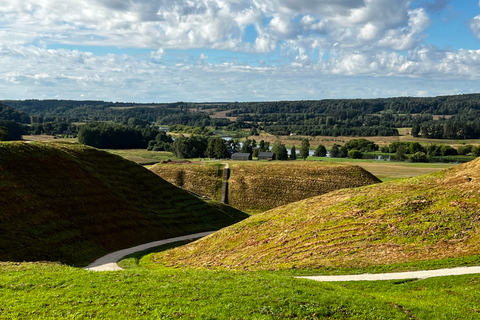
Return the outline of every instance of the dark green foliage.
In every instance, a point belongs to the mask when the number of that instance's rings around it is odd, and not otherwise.
[[[396,153],[398,148],[401,146],[405,147],[404,148],[403,153],[406,154],[413,154],[417,152],[426,152],[426,149],[421,145],[417,142],[403,142],[397,141],[390,143],[390,144],[387,152],[392,153]]]
[[[363,153],[359,150],[355,149],[352,149],[348,151],[348,158],[355,159],[361,159],[363,157]]]
[[[166,134],[164,131],[160,131],[155,137],[155,139],[148,142],[148,146],[147,150],[152,151],[170,151],[173,140],[171,136]]]
[[[26,112],[20,111],[0,102],[0,120],[13,121],[20,123],[27,124],[31,123],[30,122],[30,118],[28,114]]]
[[[283,144],[278,140],[276,140],[272,148],[272,151],[275,155],[276,160],[288,160],[288,154],[285,145]]]
[[[290,154],[290,160],[295,160],[297,159],[296,150],[295,146],[292,146]]]
[[[21,124],[18,122],[11,120],[0,120],[0,127],[1,127],[5,128],[8,135],[7,141],[8,140],[20,140],[22,139],[22,135],[25,134],[25,126]]]
[[[324,145],[319,145],[316,149],[314,153],[314,156],[319,157],[325,157],[327,155],[327,151]]]
[[[400,144],[396,149],[395,156],[395,160],[400,161],[404,161],[406,159],[405,154],[406,153],[405,150],[406,149],[404,144]]]
[[[408,158],[410,162],[429,162],[429,160],[427,156],[424,152],[417,152],[414,154],[409,156],[409,158]]]
[[[8,129],[5,127],[0,127],[0,141],[8,141]]]
[[[136,129],[123,125],[102,123],[96,122],[98,123],[92,123],[81,126],[79,131],[78,138],[80,143],[102,149],[129,149],[146,148],[148,143],[145,139],[142,133],[142,130]]]
[[[480,156],[480,146],[476,146],[472,147],[472,155],[478,157]]]
[[[248,153],[252,154],[253,153],[253,149],[256,148],[256,141],[254,140],[246,139],[243,144],[240,150],[241,153]]]
[[[265,152],[269,151],[270,143],[271,142],[266,142],[262,139],[259,144],[259,151],[261,152]]]
[[[333,158],[338,158],[340,155],[340,146],[336,144],[334,144],[331,148],[330,153],[330,157]]]
[[[210,138],[208,144],[207,148],[205,152],[205,156],[208,158],[214,158],[221,159],[228,158],[229,154],[228,150],[227,141],[219,137],[213,137],[215,138]]]
[[[463,146],[459,146],[457,150],[458,154],[461,155],[467,155],[471,153],[472,151],[473,146],[471,145],[467,145]]]
[[[458,154],[457,150],[452,147],[448,145],[442,145],[441,150],[441,155],[444,156],[456,155]]]
[[[360,139],[353,139],[347,142],[344,146],[345,147],[349,150],[356,149],[362,152],[373,152],[378,150],[379,146],[372,141],[362,138]]]
[[[188,138],[182,135],[177,137],[172,145],[172,149],[171,150],[176,157],[188,159],[189,158],[203,158],[207,149],[208,143],[208,139],[206,136],[202,136],[192,135]]]
[[[308,140],[309,139],[302,139],[301,147],[300,152],[300,158],[304,160],[309,156],[309,152],[310,144]]]
[[[348,156],[348,150],[345,146],[341,146],[343,147],[340,147],[339,152],[339,157],[342,158],[347,158]]]

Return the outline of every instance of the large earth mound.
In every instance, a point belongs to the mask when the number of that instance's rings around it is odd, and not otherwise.
[[[340,189],[364,186],[380,182],[380,180],[359,166],[307,161],[290,161],[286,162],[268,162],[236,163],[230,164],[227,199],[229,204],[241,210],[254,213],[261,212],[280,206]],[[185,164],[181,165],[163,164],[152,166],[151,170],[166,180],[176,185],[199,194],[220,201],[222,184],[224,164],[209,165],[201,164]]]
[[[352,189],[345,189],[287,205],[249,218],[189,245],[157,254],[154,258],[158,263],[171,266],[182,265],[196,267],[256,270],[271,269],[337,267],[359,267],[475,255],[480,254],[480,159],[432,174],[399,181]]]
[[[246,214],[233,208],[202,200],[167,182],[141,166],[117,156],[92,148],[79,145],[54,143],[50,144],[34,143],[0,143],[0,261],[36,261],[40,260],[57,261],[77,265],[83,265],[108,252],[151,241],[222,228],[246,218]]]

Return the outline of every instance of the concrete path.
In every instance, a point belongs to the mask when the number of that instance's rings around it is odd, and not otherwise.
[[[421,271],[403,272],[394,273],[372,274],[349,275],[327,276],[311,276],[297,277],[319,281],[327,282],[342,281],[367,281],[390,280],[420,279],[430,278],[431,277],[450,276],[455,275],[476,274],[480,274],[480,266],[476,266],[472,267],[462,267],[443,269]]]
[[[201,238],[216,231],[209,231],[205,232],[188,235],[172,238],[161,240],[140,245],[134,247],[121,250],[110,253],[96,260],[88,266],[84,268],[85,270],[98,271],[111,271],[124,270],[118,266],[116,263],[126,256],[137,252],[169,243],[186,240],[191,240]]]

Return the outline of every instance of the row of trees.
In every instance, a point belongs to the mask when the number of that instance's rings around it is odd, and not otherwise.
[[[132,128],[125,125],[102,123],[104,122],[97,122],[84,125],[79,128],[78,139],[80,143],[98,148],[107,149],[123,149],[146,148],[151,140],[156,140],[157,135],[161,134],[157,129],[151,128],[137,129],[139,128]]]

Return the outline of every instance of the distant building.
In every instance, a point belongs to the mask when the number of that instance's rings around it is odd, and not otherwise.
[[[233,153],[231,157],[232,160],[244,160],[244,161],[248,160],[252,160],[252,155],[249,153],[242,153],[236,152],[238,153]]]
[[[258,159],[261,160],[275,160],[275,154],[272,152],[260,152],[258,156]]]

